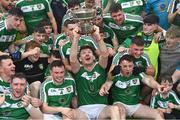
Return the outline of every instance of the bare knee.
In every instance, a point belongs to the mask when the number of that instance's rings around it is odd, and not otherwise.
[[[114,112],[118,112],[118,107],[116,106],[109,106],[109,108],[107,112],[111,114],[116,113]]]

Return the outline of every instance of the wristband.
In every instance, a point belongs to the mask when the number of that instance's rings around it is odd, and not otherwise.
[[[28,113],[29,112],[33,106],[30,104],[26,107],[25,108]]]

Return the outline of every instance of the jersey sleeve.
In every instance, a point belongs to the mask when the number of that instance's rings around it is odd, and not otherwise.
[[[180,101],[178,97],[177,96],[174,91],[171,91],[170,93],[173,97],[173,103],[177,105],[180,105]]]
[[[49,1],[48,0],[44,0],[44,3],[46,12],[51,12],[52,11],[50,5]]]
[[[157,103],[156,96],[153,96],[150,103],[150,107],[156,109],[154,108],[158,108]]]
[[[40,87],[40,100],[44,103],[48,103],[47,95],[46,90],[46,81],[44,81]]]

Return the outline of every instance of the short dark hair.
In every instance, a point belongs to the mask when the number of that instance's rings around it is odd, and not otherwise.
[[[88,45],[83,45],[85,46],[81,46],[80,49],[79,54],[80,54],[82,50],[86,49],[90,49],[92,52],[94,56],[96,56],[95,52],[92,46]]]
[[[51,50],[50,54],[50,58],[52,56],[56,58],[60,58],[61,60],[61,56],[58,50]]]
[[[159,83],[168,81],[169,83],[173,83],[172,76],[165,74],[161,74],[158,79]]]
[[[43,27],[36,26],[34,30],[32,31],[34,32],[44,34],[42,33],[46,33],[45,28]]]
[[[63,67],[61,66],[65,67],[62,61],[60,60],[56,60],[51,63],[49,68],[51,69],[49,70],[52,70],[54,66],[55,67]]]
[[[76,20],[74,20],[71,18],[67,19],[66,19],[64,23],[65,28],[66,27],[70,24],[75,24],[79,22]]]
[[[144,46],[144,41],[142,36],[136,36],[132,37],[132,44],[134,44],[138,46]]]
[[[49,19],[44,19],[36,26],[41,27],[48,26],[52,26],[52,25]]]
[[[77,5],[80,6],[80,4],[78,0],[69,0],[68,3],[68,8],[71,8],[77,6]]]
[[[10,59],[12,58],[8,55],[1,55],[0,58],[0,66],[2,62],[2,60]]]
[[[143,22],[146,23],[155,24],[159,24],[159,17],[157,15],[153,14],[148,14],[144,17]]]
[[[122,6],[118,3],[113,3],[111,6],[109,11],[111,12],[109,13],[114,13],[115,11],[115,13],[119,11],[122,11]]]
[[[8,14],[13,16],[22,17],[23,17],[23,11],[19,8],[14,7],[8,11]]]
[[[124,54],[121,58],[120,57],[119,64],[123,61],[125,60],[129,62],[133,62],[134,63],[135,58],[131,55],[127,54],[125,56]]]
[[[11,82],[14,81],[12,80],[16,78],[25,79],[26,81],[26,77],[24,73],[16,73],[13,77]]]

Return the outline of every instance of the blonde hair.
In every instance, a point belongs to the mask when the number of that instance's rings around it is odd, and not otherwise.
[[[167,30],[166,34],[166,38],[180,38],[180,27],[178,26],[173,25]]]

